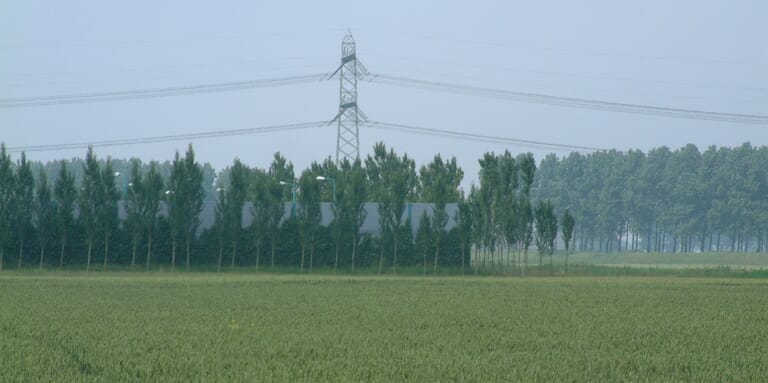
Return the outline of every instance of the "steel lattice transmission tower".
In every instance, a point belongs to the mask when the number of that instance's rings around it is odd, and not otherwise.
[[[359,127],[368,119],[358,106],[358,95],[357,88],[358,80],[366,78],[368,72],[364,65],[357,59],[355,42],[352,36],[351,32],[347,32],[342,42],[342,54],[340,67],[329,77],[332,77],[338,74],[340,81],[340,99],[338,115],[330,122],[338,121],[336,160],[337,164],[345,158],[352,160],[359,159]]]

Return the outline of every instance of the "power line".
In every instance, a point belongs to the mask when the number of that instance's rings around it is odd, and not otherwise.
[[[310,56],[297,56],[253,59],[234,61],[226,61],[202,63],[191,63],[164,65],[137,67],[131,67],[107,69],[102,69],[74,71],[36,72],[12,73],[6,73],[0,74],[0,79],[15,77],[29,77],[52,76],[93,74],[110,73],[148,71],[194,67],[227,66],[238,65],[248,65],[262,63],[290,61],[301,61],[317,59],[319,58],[326,59],[334,56],[326,55],[312,55]]]
[[[160,88],[138,89],[119,91],[60,95],[17,98],[8,98],[0,99],[0,108],[8,108],[85,103],[139,99],[221,92],[306,83],[323,81],[327,80],[329,73],[320,73],[307,75],[277,78],[216,83]]]
[[[737,114],[655,106],[634,104],[612,102],[588,99],[556,96],[499,89],[479,87],[450,83],[415,79],[404,77],[376,74],[372,74],[368,77],[369,81],[398,86],[439,91],[457,94],[471,95],[501,99],[575,108],[636,114],[702,120],[720,121],[745,124],[768,125],[768,116],[762,115]]]
[[[58,151],[81,149],[85,149],[89,147],[105,147],[122,146],[214,138],[232,136],[262,134],[329,126],[327,121],[311,122],[268,126],[230,130],[201,132],[195,133],[121,139],[105,140],[44,145],[36,145],[12,147],[7,148],[8,153],[29,152]],[[528,140],[506,137],[486,135],[439,129],[426,128],[409,125],[376,121],[366,121],[365,125],[374,129],[394,131],[405,133],[447,138],[486,143],[512,145],[540,149],[552,149],[562,151],[592,152],[606,150],[602,148]]]
[[[744,65],[755,66],[768,66],[768,63],[747,61],[741,61],[705,58],[663,56],[657,55],[647,55],[622,52],[613,52],[593,50],[586,50],[558,47],[549,47],[498,41],[486,41],[443,37],[405,33],[386,32],[367,29],[354,29],[357,31],[404,38],[447,42],[456,44],[477,45],[508,47],[535,50],[560,52],[587,55],[593,55],[613,57],[647,59],[664,61],[693,62],[712,64]]]
[[[377,64],[377,68],[391,72],[401,72],[432,76],[466,79],[472,81],[481,81],[499,83],[513,83],[517,85],[524,85],[528,86],[586,91],[627,95],[634,95],[648,97],[671,99],[706,100],[744,104],[747,103],[763,104],[763,100],[751,99],[743,99],[719,97],[713,97],[686,95],[638,91],[615,88],[588,87],[582,86],[572,86],[559,83],[555,84],[540,82],[532,82],[525,80],[495,78],[465,74],[438,72],[432,70],[401,67],[381,66]]]
[[[768,91],[768,88],[762,87],[756,87],[728,84],[713,84],[693,82],[682,82],[676,81],[644,79],[598,75],[575,73],[568,73],[549,71],[522,69],[508,66],[498,65],[479,65],[475,64],[471,65],[441,60],[435,60],[411,57],[397,56],[366,52],[364,56],[377,57],[389,60],[408,62],[414,61],[427,63],[453,66],[463,68],[496,71],[527,73],[548,76],[591,79],[628,82],[658,84],[691,87],[699,87],[742,90],[761,92]]]
[[[57,144],[10,147],[6,150],[11,153],[18,152],[30,152],[57,151],[79,149],[84,149],[90,147],[102,147],[121,146],[189,140],[231,136],[260,134],[304,129],[316,127],[323,127],[327,125],[328,121],[313,122],[266,126],[261,127],[230,130],[201,132],[195,133],[135,138],[106,140]]]
[[[519,146],[538,149],[552,149],[560,151],[567,151],[588,152],[603,151],[607,149],[593,147],[572,145],[530,140],[526,140],[506,137],[485,135],[455,131],[427,128],[401,124],[376,121],[366,121],[366,126],[376,129],[396,131],[404,133],[423,135],[455,139],[461,140],[494,144],[502,144]]]
[[[19,49],[46,48],[66,46],[73,47],[91,47],[106,46],[145,45],[175,43],[182,43],[208,41],[223,40],[250,39],[259,39],[302,35],[345,31],[341,28],[333,28],[329,29],[325,29],[301,31],[288,31],[263,34],[256,34],[250,35],[246,34],[234,35],[205,36],[178,38],[128,41],[102,41],[67,43],[48,43],[16,44],[12,43],[6,44],[0,44],[0,49]]]
[[[209,76],[221,76],[256,72],[263,75],[268,72],[282,72],[288,69],[296,69],[307,70],[309,67],[314,69],[333,67],[327,63],[323,64],[319,64],[295,65],[286,65],[235,70],[215,71],[190,73],[158,74],[145,76],[125,77],[112,77],[105,79],[67,80],[59,80],[28,82],[10,82],[6,83],[0,82],[0,88],[38,87],[65,84],[75,84],[79,85],[88,84],[116,83],[129,81],[133,82],[151,80],[176,80],[188,78],[203,78]]]

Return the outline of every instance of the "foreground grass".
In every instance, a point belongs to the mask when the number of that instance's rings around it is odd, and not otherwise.
[[[0,275],[0,381],[492,381],[759,381],[768,376],[768,280],[733,279],[580,277],[576,278],[451,278],[182,274],[74,273],[10,274]]]

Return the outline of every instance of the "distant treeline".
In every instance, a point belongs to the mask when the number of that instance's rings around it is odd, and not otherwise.
[[[542,161],[533,187],[536,198],[549,200],[560,209],[570,209],[579,219],[576,225],[575,241],[578,249],[596,251],[696,252],[700,251],[765,252],[768,232],[768,147],[754,147],[747,142],[738,148],[709,147],[702,153],[692,144],[673,151],[666,147],[657,148],[645,153],[636,150],[599,152],[586,155],[575,153],[561,159],[551,154]]]
[[[765,251],[768,223],[768,147],[754,148],[747,143],[737,148],[710,148],[701,154],[693,144],[674,151],[664,147],[648,151],[573,153],[566,157],[547,156],[538,168],[532,154],[486,153],[480,160],[479,185],[473,185],[466,194],[459,186],[464,174],[454,158],[444,159],[439,155],[419,169],[407,154],[399,155],[379,142],[371,154],[362,160],[335,162],[328,158],[296,174],[291,163],[277,152],[268,168],[250,167],[235,159],[231,166],[216,173],[210,165],[197,163],[192,147],[166,163],[99,159],[90,148],[85,158],[41,164],[28,162],[23,152],[14,162],[3,146],[0,155],[0,266],[83,264],[89,270],[96,261],[106,267],[113,263],[139,267],[213,265],[219,268],[244,264],[257,267],[292,266],[310,270],[314,267],[373,267],[382,272],[405,266],[437,271],[440,266],[526,270],[529,248],[535,247],[540,257],[553,254],[557,245],[588,251],[623,251],[678,252],[703,251]],[[360,231],[368,211],[365,202],[376,202],[377,233]],[[200,216],[205,201],[216,204],[214,226],[201,228]],[[431,210],[412,220],[406,209],[413,202],[431,203]],[[321,225],[322,203],[331,204],[331,224]],[[459,209],[446,209],[446,204],[456,204]],[[293,208],[286,211],[285,204],[294,201]]]
[[[535,242],[542,255],[552,255],[558,228],[553,206],[545,201],[534,207],[529,196],[536,166],[532,155],[486,154],[481,161],[498,163],[498,168],[482,170],[480,186],[465,196],[459,186],[464,176],[454,157],[445,160],[439,155],[419,169],[408,155],[399,155],[379,142],[365,160],[314,162],[298,175],[289,161],[277,152],[268,169],[250,168],[236,158],[231,166],[216,174],[210,166],[197,163],[191,145],[183,157],[177,153],[173,161],[164,163],[99,159],[91,148],[85,158],[34,165],[23,154],[14,162],[3,147],[0,156],[0,268],[35,264],[59,266],[81,263],[88,271],[97,263],[106,268],[115,263],[149,269],[163,264],[171,268],[213,264],[218,268],[245,265],[258,267],[297,266],[302,270],[318,267],[371,267],[396,272],[398,267],[420,267],[434,273],[443,265],[458,268],[504,265],[495,254],[505,245],[508,250],[514,247],[527,256],[515,260],[525,266],[529,247]],[[216,201],[214,226],[200,231],[200,214],[206,200]],[[361,232],[369,201],[376,202],[377,233]],[[419,216],[416,228],[406,210],[409,203],[429,201],[432,208]],[[321,203],[330,203],[332,218],[329,225],[321,225]],[[450,218],[446,204],[458,204]],[[286,212],[285,204],[292,202],[293,208]],[[449,230],[447,224],[451,217],[455,223]]]

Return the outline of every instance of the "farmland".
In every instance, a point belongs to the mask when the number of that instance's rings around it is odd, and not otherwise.
[[[768,376],[768,281],[761,279],[679,278],[669,277],[543,277],[523,278],[320,276],[244,274],[90,273],[23,272],[0,274],[0,381],[516,381],[756,381]]]

